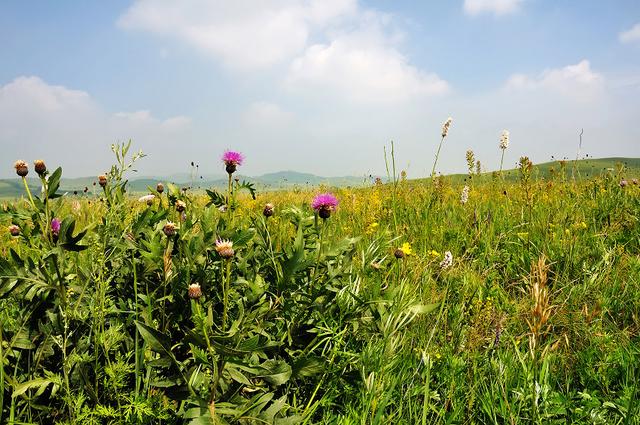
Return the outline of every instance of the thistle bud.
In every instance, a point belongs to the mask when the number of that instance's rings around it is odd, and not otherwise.
[[[263,214],[267,218],[272,216],[274,213],[274,205],[270,203],[266,203],[264,207]]]
[[[100,175],[98,178],[98,179],[100,186],[104,188],[107,184],[107,176],[105,175]]]
[[[158,193],[162,194],[164,191],[164,186],[161,182],[157,183],[156,189]]]
[[[35,160],[34,163],[34,168],[36,172],[40,177],[44,176],[47,170],[46,163],[42,160]]]
[[[229,240],[217,239],[215,243],[215,249],[222,258],[227,259],[232,259],[235,254],[233,247],[233,243]]]
[[[20,230],[19,226],[15,225],[10,225],[8,228],[8,230],[11,235],[11,236],[16,237],[20,235]]]
[[[188,290],[188,294],[189,298],[196,300],[198,300],[202,295],[202,291],[200,285],[197,283],[192,283],[191,285],[190,283]]]
[[[176,226],[175,224],[171,222],[168,222],[164,225],[163,230],[164,234],[168,237],[173,237],[176,233]]]
[[[23,177],[25,177],[28,173],[28,166],[26,162],[22,160],[19,160],[14,163],[14,167],[18,176]]]
[[[401,249],[399,248],[395,250],[394,253],[395,258],[400,259],[404,258],[405,256],[405,252]]]
[[[175,204],[176,211],[180,213],[184,212],[186,208],[186,203],[180,200],[177,200]]]
[[[623,188],[627,186],[628,184],[627,180],[623,179],[619,182],[620,187]]]

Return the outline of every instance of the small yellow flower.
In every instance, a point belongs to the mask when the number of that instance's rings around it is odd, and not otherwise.
[[[366,232],[368,234],[373,234],[379,226],[379,223],[377,222],[373,222],[367,227]]]
[[[440,254],[435,250],[430,250],[428,253],[430,256],[436,258],[440,256]]]
[[[522,239],[526,239],[528,236],[528,232],[519,232],[521,233],[517,233],[517,236]]]
[[[403,243],[403,244],[400,249],[404,252],[405,255],[412,255],[413,253],[411,246],[408,242]]]

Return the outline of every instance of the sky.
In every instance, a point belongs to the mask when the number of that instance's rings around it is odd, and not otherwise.
[[[636,0],[442,0],[438,1],[384,0],[160,0],[60,1],[3,0],[0,7],[0,177],[14,176],[13,161],[44,159],[50,168],[62,166],[66,177],[93,176],[108,170],[114,159],[109,146],[132,139],[132,149],[147,154],[137,165],[138,175],[159,176],[189,172],[193,160],[203,174],[223,174],[220,157],[225,149],[239,150],[247,157],[240,171],[247,176],[290,169],[325,176],[385,174],[384,149],[394,142],[396,165],[412,178],[430,174],[443,122],[450,116],[454,119],[440,155],[437,171],[445,173],[465,171],[465,151],[472,149],[486,171],[498,168],[500,161],[499,139],[503,128],[510,131],[510,144],[505,156],[505,166],[513,166],[520,156],[528,155],[534,163],[576,156],[580,130],[584,129],[581,155],[640,157],[640,2]]]

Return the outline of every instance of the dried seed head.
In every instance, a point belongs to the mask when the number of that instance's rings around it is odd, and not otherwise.
[[[188,294],[189,298],[196,300],[198,300],[202,295],[202,291],[200,285],[197,283],[192,283],[191,285],[190,283],[188,290]]]
[[[175,207],[177,211],[181,213],[185,211],[186,207],[186,203],[180,200],[177,200],[175,204]]]
[[[162,194],[164,191],[164,185],[161,183],[157,183],[156,189],[158,193]]]
[[[26,162],[22,160],[19,160],[14,163],[14,167],[18,176],[23,177],[25,177],[28,173],[28,166]]]
[[[100,186],[104,188],[107,184],[107,176],[105,175],[102,175],[98,176],[98,179]]]
[[[235,254],[233,247],[233,243],[229,240],[217,239],[215,243],[215,249],[222,258],[227,259],[231,259]]]
[[[8,228],[8,230],[11,235],[11,236],[16,237],[20,235],[20,230],[19,226],[15,225],[10,225]]]
[[[164,225],[163,230],[164,234],[168,237],[173,237],[176,233],[176,225],[172,222],[168,222]]]
[[[47,169],[45,162],[42,160],[35,160],[34,163],[34,168],[36,172],[36,173],[42,177],[46,173]]]
[[[267,218],[272,216],[274,213],[274,205],[270,203],[266,203],[264,207],[263,214]]]

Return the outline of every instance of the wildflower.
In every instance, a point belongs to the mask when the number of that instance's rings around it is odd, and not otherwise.
[[[503,150],[507,149],[509,145],[509,138],[510,134],[508,130],[506,130],[506,129],[502,131],[500,138],[499,148]]]
[[[229,240],[217,239],[215,243],[215,249],[221,257],[225,259],[229,259],[233,257],[235,253],[233,247],[233,243]]]
[[[26,162],[22,160],[19,160],[14,163],[14,167],[18,176],[23,177],[25,177],[28,173],[28,166]]]
[[[151,194],[150,194],[143,196],[138,199],[139,202],[143,202],[147,204],[148,205],[152,205],[154,198],[155,200],[155,195]]]
[[[448,117],[444,124],[443,123],[442,132],[442,138],[443,138],[447,137],[451,123],[452,123],[452,117]]]
[[[469,192],[469,186],[465,185],[462,191],[460,200],[463,205],[467,203],[468,202]]]
[[[8,228],[8,230],[11,235],[11,236],[16,237],[20,235],[20,230],[19,226],[15,225],[10,225]]]
[[[176,233],[176,225],[172,222],[167,222],[163,227],[163,231],[166,236],[169,237],[173,237]]]
[[[164,187],[163,183],[158,182],[156,186],[156,191],[161,194],[164,192]]]
[[[377,222],[373,222],[367,227],[366,232],[368,234],[373,234],[379,226],[379,223]]]
[[[316,196],[313,200],[311,205],[314,210],[316,210],[321,218],[326,219],[330,217],[332,211],[334,211],[339,203],[337,199],[333,194],[329,193],[324,193]]]
[[[57,237],[59,234],[61,226],[61,222],[60,219],[56,218],[53,218],[50,224],[52,234]]]
[[[620,187],[623,188],[627,186],[628,184],[627,180],[623,179],[619,182]]]
[[[188,290],[188,294],[189,298],[196,300],[198,300],[202,295],[202,291],[200,285],[197,283],[191,283],[189,286]]]
[[[413,253],[413,251],[410,244],[407,242],[403,243],[403,244],[400,249],[404,252],[405,255],[412,255]]]
[[[227,206],[225,205],[221,205],[218,209],[219,211],[223,213],[227,211]]]
[[[435,258],[435,257],[439,257],[440,255],[436,250],[432,250],[428,252],[429,255]]]
[[[46,163],[42,160],[35,160],[34,163],[34,168],[36,172],[40,177],[44,176],[47,170]]]
[[[239,152],[227,150],[224,153],[221,159],[225,164],[227,173],[232,174],[235,172],[238,165],[242,165],[244,159],[243,155]]]
[[[269,217],[271,217],[274,213],[274,205],[270,203],[266,203],[263,210],[263,215],[268,218]]]
[[[446,251],[444,255],[444,259],[440,262],[440,265],[441,269],[445,269],[451,266],[453,262],[453,257],[451,252],[450,251]]]
[[[186,207],[186,203],[180,200],[175,201],[175,205],[176,211],[181,213],[185,211]]]
[[[107,184],[107,176],[105,175],[102,175],[98,176],[98,179],[100,186],[104,188]]]
[[[634,185],[638,185],[638,180],[637,178],[633,178],[632,180],[632,184]]]

